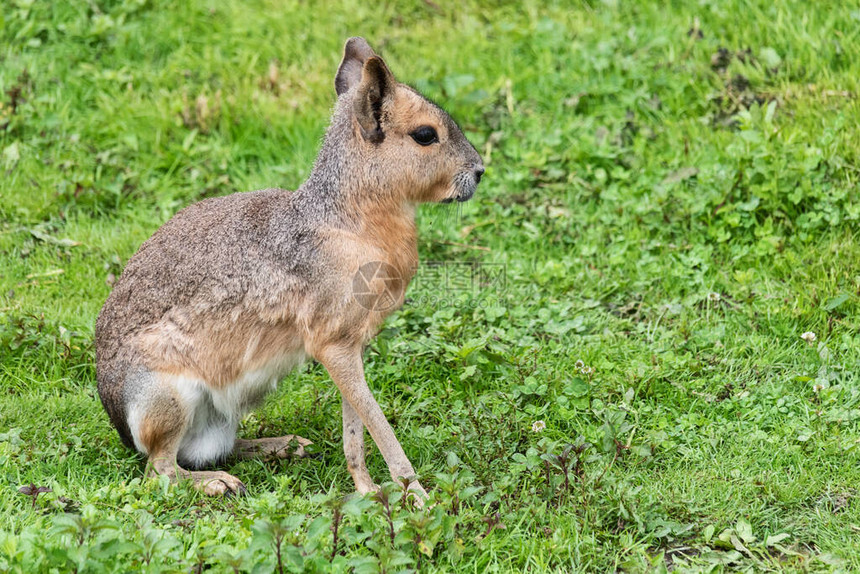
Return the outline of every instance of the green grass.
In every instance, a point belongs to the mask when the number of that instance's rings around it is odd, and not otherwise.
[[[284,571],[730,571],[859,571],[860,296],[860,164],[860,7],[855,3],[694,2],[442,3],[396,0],[365,8],[337,2],[98,0],[87,2],[14,0],[0,11],[0,495],[0,571],[272,571],[280,555]],[[208,196],[273,186],[296,188],[310,170],[334,100],[333,78],[346,36],[366,36],[398,76],[449,109],[484,157],[488,170],[475,198],[458,211],[427,205],[419,210],[421,258],[446,263],[451,279],[422,272],[365,357],[368,380],[436,504],[421,513],[401,509],[397,487],[389,486],[391,525],[381,501],[342,498],[353,489],[340,446],[340,396],[320,366],[294,373],[240,431],[244,437],[295,432],[314,441],[318,459],[226,465],[250,487],[248,498],[208,500],[190,487],[144,479],[144,462],[121,445],[94,392],[93,323],[114,279],[140,243],[181,207]],[[464,263],[493,275],[492,281],[462,284]],[[368,464],[377,480],[387,476],[383,460],[371,447]],[[34,499],[17,491],[31,484],[52,488]],[[338,551],[332,560],[332,520],[340,514]]]

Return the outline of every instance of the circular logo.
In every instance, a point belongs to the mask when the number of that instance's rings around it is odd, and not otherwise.
[[[357,302],[366,309],[373,311],[384,311],[394,308],[398,302],[402,285],[402,279],[396,269],[391,265],[381,261],[371,261],[360,266],[353,278],[353,295]]]

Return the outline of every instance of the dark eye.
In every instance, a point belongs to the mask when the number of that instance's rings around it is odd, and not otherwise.
[[[439,141],[436,130],[430,126],[422,126],[409,133],[418,145],[427,146]]]

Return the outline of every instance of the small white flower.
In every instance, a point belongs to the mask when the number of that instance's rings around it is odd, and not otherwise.
[[[542,420],[538,420],[532,423],[532,431],[538,433],[536,432],[540,432],[546,428],[546,423]]]
[[[707,296],[708,300],[712,302],[718,302],[721,300],[721,296],[719,293],[715,292],[709,292]]]
[[[809,344],[811,345],[816,339],[816,335],[814,332],[808,331],[809,332],[804,332],[800,337]]]
[[[574,365],[576,369],[582,369],[584,366],[584,362],[581,360],[577,360]]]
[[[590,375],[594,373],[594,368],[589,366],[590,367],[584,367],[580,369],[581,374],[588,375]]]

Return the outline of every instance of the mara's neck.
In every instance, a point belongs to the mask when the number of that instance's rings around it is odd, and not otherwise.
[[[391,188],[386,182],[385,173],[399,166],[375,165],[361,154],[362,143],[355,139],[360,137],[353,128],[348,102],[342,97],[338,102],[323,144],[310,175],[294,196],[293,204],[301,213],[302,218],[310,225],[332,226],[342,228],[355,235],[363,254],[382,253],[386,263],[393,266],[404,281],[403,288],[411,281],[418,264],[417,237],[414,203],[404,199],[404,190]]]
[[[376,165],[363,156],[360,149],[363,143],[358,141],[359,136],[353,126],[349,100],[342,96],[338,101],[322,146],[309,177],[295,193],[302,210],[326,216],[324,219],[332,223],[344,225],[370,238],[384,238],[390,231],[399,237],[409,236],[415,241],[415,207],[414,202],[404,199],[403,189],[395,189],[388,185],[384,176],[386,170],[397,169],[397,166]]]

